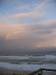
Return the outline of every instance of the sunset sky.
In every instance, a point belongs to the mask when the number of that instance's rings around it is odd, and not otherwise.
[[[23,49],[30,49],[43,48],[56,47],[56,0],[0,0],[0,50],[5,49],[17,49],[15,48],[20,49],[20,48]]]

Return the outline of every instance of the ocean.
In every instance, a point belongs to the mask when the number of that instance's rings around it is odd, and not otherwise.
[[[51,55],[39,56],[30,56],[24,55],[26,56],[0,56],[0,70],[8,72],[8,71],[11,72],[22,72],[31,73],[38,70],[42,68],[49,69],[51,69],[56,70],[56,56],[55,55]],[[56,72],[50,71],[45,71],[44,69],[43,74],[44,75],[56,75]]]

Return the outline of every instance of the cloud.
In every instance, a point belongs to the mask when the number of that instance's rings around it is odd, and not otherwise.
[[[12,23],[16,22],[14,23],[19,23],[24,24],[22,23],[26,24],[26,19],[27,20],[27,23],[30,25],[31,24],[36,24],[41,22],[41,19],[42,21],[46,13],[45,9],[46,10],[48,4],[48,0],[40,0],[40,1],[33,4],[34,3],[29,3],[31,4],[27,3],[27,5],[25,4],[24,3],[22,8],[22,6],[17,6],[14,8],[12,8],[16,10],[12,13],[14,14],[10,13],[10,15],[7,11],[8,14],[3,16],[2,19],[3,21],[4,19],[7,23],[7,21]],[[30,22],[28,22],[28,21],[32,21]],[[26,8],[26,9],[25,10],[25,8]],[[12,11],[12,10],[11,9],[11,11]],[[19,13],[19,11],[20,11],[20,12]]]
[[[4,17],[3,18],[4,21],[1,21],[4,23],[0,23],[0,40],[4,40],[2,41],[1,41],[3,45],[3,47],[7,48],[8,49],[13,49],[11,48],[15,49],[13,48],[17,49],[15,48],[20,49],[18,48],[26,49],[30,49],[41,48],[56,47],[56,40],[55,42],[56,38],[56,19],[52,19],[48,18],[49,19],[44,18],[46,13],[46,11],[45,11],[48,4],[48,0],[41,0],[39,4],[36,3],[36,4],[32,10],[27,12],[13,13],[13,15],[11,14]],[[15,22],[15,24],[11,23],[10,24],[10,20],[16,21],[16,20],[20,21],[21,19],[21,21],[25,19],[25,23],[26,23],[26,18],[27,20],[31,18],[32,20],[32,24],[30,24],[30,23],[26,25],[27,24],[25,24],[21,22],[21,25],[18,21],[18,23]],[[28,10],[28,5],[27,8]]]
[[[32,29],[33,35],[34,37],[35,35],[34,40],[35,38],[33,45],[32,43],[33,46],[31,47],[36,48],[44,48],[48,47],[46,48],[51,47],[56,47],[56,40],[55,42],[56,38],[56,20],[47,20],[45,21],[44,21],[40,24],[35,26],[34,25]]]
[[[15,13],[11,15],[9,15],[3,18],[12,18],[13,20],[13,18],[17,19],[18,17],[18,19],[29,18],[35,19],[36,18],[43,16],[45,12],[44,10],[45,10],[47,4],[47,0],[42,0],[44,1],[40,1],[39,5],[37,2],[36,4],[32,10],[27,12],[17,13]],[[31,9],[29,8],[29,4],[26,5],[25,3],[25,6],[22,7],[26,7],[28,8],[26,9]],[[19,7],[16,7],[17,10]],[[24,9],[25,8],[23,8],[23,9]]]
[[[47,48],[56,47],[56,36],[49,36],[48,38],[44,38],[38,42],[37,42],[33,44],[33,48]]]
[[[16,25],[14,24],[15,25],[5,24],[0,24],[0,30],[1,34],[0,32],[0,37],[3,37],[5,41],[6,45],[8,45],[8,49],[9,48],[15,47],[13,48],[17,47],[15,48],[30,48],[31,49],[36,48],[49,47],[56,47],[56,40],[55,42],[56,38],[56,20],[45,20],[47,21],[43,21],[41,24],[37,25],[28,25],[20,24]]]
[[[22,48],[24,48],[22,49],[29,48],[27,49],[32,48],[32,37],[31,30],[31,26],[21,25],[4,25],[6,24],[2,25],[4,24],[0,25],[0,29],[1,33],[0,32],[0,37],[4,37],[2,38],[6,41],[4,42],[5,44],[5,48],[10,49],[14,48],[12,49],[17,48],[19,48],[17,49]]]

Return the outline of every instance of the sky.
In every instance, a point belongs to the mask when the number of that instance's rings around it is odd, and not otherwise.
[[[15,49],[27,49],[28,51],[28,49],[32,50],[30,49],[44,48],[55,47],[56,49],[56,0],[0,0],[0,50],[9,49],[7,50],[12,49],[10,50]]]

